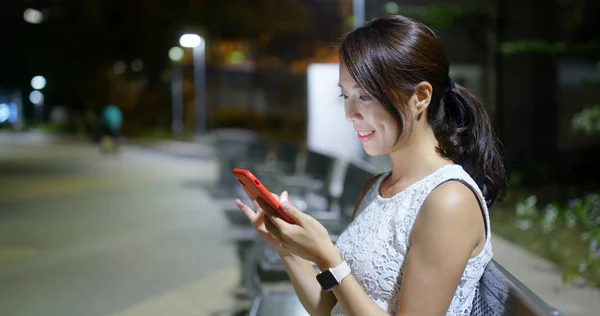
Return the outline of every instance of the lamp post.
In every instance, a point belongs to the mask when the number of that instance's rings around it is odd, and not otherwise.
[[[174,136],[180,136],[183,130],[183,107],[182,70],[181,63],[184,53],[181,47],[176,46],[169,50],[169,58],[172,62],[173,66],[173,70],[171,78],[172,109],[172,131]]]
[[[196,34],[185,34],[180,37],[180,46],[193,49],[194,88],[194,93],[195,97],[194,100],[196,116],[196,134],[199,135],[206,132],[206,94],[205,71],[205,42],[203,38]]]
[[[365,15],[365,0],[352,0],[353,2],[353,9],[354,27],[352,28],[357,28],[364,24],[366,19]]]

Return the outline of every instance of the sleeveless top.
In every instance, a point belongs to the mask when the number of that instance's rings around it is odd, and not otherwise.
[[[447,180],[460,179],[471,185],[481,200],[487,231],[485,244],[481,253],[469,260],[457,288],[446,315],[450,316],[470,314],[477,286],[486,266],[492,258],[492,250],[489,217],[488,210],[480,190],[475,182],[460,165],[446,165],[389,198],[384,198],[379,194],[382,181],[391,173],[385,173],[380,176],[365,195],[358,209],[356,217],[336,241],[336,247],[342,257],[351,268],[352,274],[371,299],[385,311],[391,315],[396,315],[398,309],[399,297],[405,261],[410,245],[409,235],[418,213],[425,199],[433,189]],[[345,315],[339,303],[334,306],[331,315]]]

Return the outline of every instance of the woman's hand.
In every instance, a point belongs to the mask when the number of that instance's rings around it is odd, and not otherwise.
[[[267,220],[264,221],[266,229],[270,235],[276,239],[282,248],[307,260],[314,262],[322,269],[336,266],[342,261],[332,242],[330,237],[325,227],[312,217],[302,212],[289,203],[287,192],[283,192],[279,198],[281,209],[298,222],[298,224],[291,224],[285,221],[266,203],[259,199],[257,202],[260,207],[267,215]]]
[[[256,209],[254,210],[250,207],[242,202],[241,200],[237,199],[236,204],[240,209],[248,218],[252,225],[258,233],[268,245],[275,249],[281,256],[287,255],[290,253],[283,248],[281,244],[272,234],[267,231],[265,224],[268,223],[272,225],[271,220],[266,216],[264,211],[259,205],[256,200],[251,201]],[[273,193],[271,193],[278,201],[280,197]]]

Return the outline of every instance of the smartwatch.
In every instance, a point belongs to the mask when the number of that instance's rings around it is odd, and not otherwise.
[[[327,292],[332,291],[335,287],[339,285],[343,279],[347,277],[351,272],[349,265],[344,261],[336,267],[328,269],[318,274],[316,277],[317,280],[323,289],[323,290]]]

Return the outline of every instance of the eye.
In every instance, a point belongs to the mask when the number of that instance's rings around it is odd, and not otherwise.
[[[345,99],[349,98],[348,97],[348,96],[344,94],[340,94],[339,97]]]
[[[364,94],[366,95],[362,95],[358,98],[360,98],[360,100],[364,101],[368,101],[372,100],[372,97],[370,95]]]

